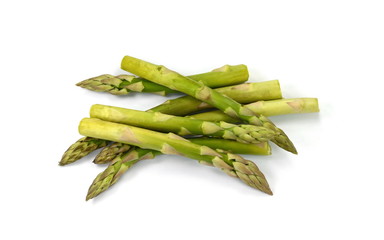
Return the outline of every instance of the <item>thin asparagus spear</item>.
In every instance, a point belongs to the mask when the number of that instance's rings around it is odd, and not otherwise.
[[[83,137],[78,140],[67,149],[63,155],[61,161],[60,159],[59,165],[63,166],[74,162],[89,154],[95,150],[104,147],[110,142],[105,140],[88,137]]]
[[[129,144],[142,148],[155,150],[167,154],[174,154],[183,156],[198,160],[198,161],[213,165],[219,168],[231,176],[237,177],[250,186],[272,195],[272,192],[263,174],[253,162],[242,158],[241,156],[221,151],[216,151],[206,146],[195,144],[186,139],[172,133],[166,134],[149,130],[121,124],[109,122],[98,119],[88,118],[84,118],[79,125],[79,133],[86,136],[103,139],[111,141]]]
[[[108,167],[95,178],[88,191],[86,200],[93,198],[106,190],[111,186],[116,183],[121,176],[131,167],[136,163],[141,160],[154,158],[157,155],[162,154],[158,151],[147,149],[142,149],[138,147],[133,147],[127,152],[117,154]],[[189,140],[194,143],[201,145],[207,146],[213,149],[219,149],[217,148],[238,154],[255,154],[270,155],[270,148],[267,142],[256,144],[245,144],[234,141],[221,139],[207,138],[194,138]]]
[[[165,96],[170,93],[178,93],[178,91],[170,89],[166,87],[141,78],[130,75],[121,75],[115,76],[107,74],[102,75],[85,80],[78,83],[76,85],[93,91],[102,92],[108,92],[115,95],[127,95],[132,91],[153,93]],[[209,86],[214,88],[238,84],[247,81],[249,76],[247,68],[245,65],[236,65],[234,66],[226,65],[221,68],[215,69],[210,72],[188,76],[196,81],[200,81]]]
[[[245,105],[253,112],[262,114],[265,116],[271,116],[288,114],[303,113],[310,113],[319,112],[318,99],[316,98],[295,98],[291,99],[282,99],[266,101],[260,101]],[[210,122],[211,121],[217,121],[215,122],[223,121],[231,123],[236,123],[240,121],[225,114],[219,110],[212,111],[195,114],[187,116],[194,119],[199,119],[204,120],[208,118]]]
[[[270,146],[268,142],[262,142],[254,144],[241,143],[236,141],[228,140],[218,138],[196,137],[191,138],[186,138],[194,143],[201,145],[207,146],[214,149],[220,149],[231,152],[237,154],[267,155],[271,155],[271,150]],[[120,143],[115,143],[110,145],[103,148],[104,154],[96,157],[93,162],[96,164],[103,164],[111,162],[114,159],[122,155],[127,153],[130,149],[131,145]],[[120,146],[119,151],[116,151],[114,144],[119,146]],[[124,145],[127,150],[125,151],[121,151]]]
[[[228,97],[208,87],[202,83],[186,77],[163,66],[154,64],[129,56],[125,56],[121,63],[121,68],[136,75],[143,77],[151,81],[181,92],[194,97],[215,107],[234,118],[239,118],[251,124],[259,126],[263,126],[272,130],[275,131],[276,135],[272,141],[282,148],[296,154],[297,151],[293,144],[285,133],[274,125],[269,119],[262,115],[254,113],[251,110]]]
[[[248,83],[214,89],[217,91],[227,96],[240,103],[250,103],[262,100],[282,99],[282,95],[278,79],[269,81]],[[212,106],[197,99],[193,97],[189,96],[184,96],[169,100],[157,106],[152,108],[147,111],[154,112],[159,112],[172,115],[183,116],[199,111],[211,108],[213,108]]]
[[[189,141],[196,144],[207,146],[213,149],[220,149],[237,154],[241,154],[264,155],[269,155],[271,154],[271,150],[270,146],[268,142],[262,142],[254,144],[242,143],[235,141],[216,138],[198,137],[194,137],[196,138],[188,138]]]
[[[240,125],[229,124],[225,122],[212,122],[201,120],[175,116],[159,113],[153,113],[117,107],[96,104],[91,107],[90,113],[90,117],[113,122],[126,124],[163,132],[171,132],[176,133],[179,135],[201,135],[217,137],[234,140],[246,143],[255,143],[267,141],[271,139],[275,136],[275,132],[268,128],[246,124]]]

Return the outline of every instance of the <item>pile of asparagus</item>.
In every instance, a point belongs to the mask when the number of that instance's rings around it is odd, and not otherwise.
[[[317,98],[309,98],[283,99],[278,80],[262,82],[248,82],[249,75],[246,65],[225,66],[206,73],[186,77],[161,65],[157,65],[125,55],[121,64],[122,69],[135,75],[122,75],[114,76],[106,74],[79,82],[78,86],[97,92],[106,92],[117,95],[126,95],[133,91],[160,94],[182,93],[186,95],[165,102],[146,111],[141,111],[97,104],[91,107],[90,118],[83,118],[79,125],[79,133],[84,136],[69,147],[58,165],[66,165],[76,161],[98,149],[103,148],[95,158],[93,163],[102,164],[109,163],[108,167],[94,179],[87,193],[86,200],[93,198],[106,190],[112,185],[132,166],[140,160],[150,159],[160,154],[174,154],[194,159],[203,164],[217,167],[229,175],[238,178],[248,185],[272,196],[272,192],[265,177],[254,162],[245,159],[237,154],[270,155],[271,151],[269,141],[292,153],[297,154],[296,148],[285,133],[271,122],[267,116],[297,113],[319,112]]]

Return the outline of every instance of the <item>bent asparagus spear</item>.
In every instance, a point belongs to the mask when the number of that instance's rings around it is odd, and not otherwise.
[[[138,147],[132,147],[129,151],[118,153],[107,168],[103,172],[99,173],[90,186],[87,194],[86,201],[92,198],[107,190],[111,186],[116,183],[121,176],[130,168],[139,161],[153,158],[161,153],[158,151],[147,149],[142,149]],[[270,154],[269,144],[265,142],[257,144],[245,144],[230,140],[207,138],[192,138],[194,139],[187,139],[196,144],[207,146],[213,149],[220,149],[237,154],[261,154],[266,155]],[[105,162],[96,162],[100,164]]]
[[[178,91],[170,89],[166,87],[141,78],[130,75],[121,75],[115,76],[106,74],[84,80],[75,85],[94,91],[101,92],[108,92],[115,95],[127,95],[132,91],[153,93],[165,96],[170,93],[178,93]],[[188,76],[193,79],[204,83],[204,84],[214,88],[242,83],[248,80],[249,74],[246,66],[241,64],[234,66],[228,65],[215,69],[210,72]]]
[[[186,77],[163,66],[154,64],[129,56],[125,56],[121,63],[121,68],[127,71],[151,81],[181,92],[194,97],[215,107],[232,117],[240,119],[254,125],[263,126],[272,130],[277,134],[272,141],[282,148],[295,154],[298,154],[293,144],[284,132],[278,128],[266,117],[262,115],[254,113],[248,108],[210,88],[202,83]]]
[[[231,176],[240,178],[244,182],[251,187],[256,188],[268,194],[272,194],[264,175],[253,162],[245,159],[238,155],[221,151],[216,151],[211,148],[193,143],[186,139],[172,133],[167,134],[117,123],[108,122],[99,119],[85,118],[79,123],[79,132],[81,135],[134,145],[143,148],[159,151],[165,154],[172,154],[179,155],[198,160],[198,161],[213,165],[219,168]]]

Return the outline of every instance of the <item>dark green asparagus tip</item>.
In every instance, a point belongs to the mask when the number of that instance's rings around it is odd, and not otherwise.
[[[63,155],[58,165],[63,166],[74,162],[89,154],[99,148],[106,146],[108,143],[108,141],[100,139],[97,139],[89,137],[84,137],[78,140],[67,149]]]
[[[285,150],[294,154],[298,154],[297,150],[292,142],[288,137],[283,131],[279,129],[280,130],[278,135],[276,136],[275,137],[272,141],[273,142],[278,146]]]

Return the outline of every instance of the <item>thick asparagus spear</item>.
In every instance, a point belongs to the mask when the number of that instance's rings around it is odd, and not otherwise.
[[[273,194],[263,174],[253,162],[242,158],[241,156],[230,153],[216,151],[211,148],[193,143],[186,139],[172,133],[167,134],[117,123],[114,123],[92,118],[85,118],[80,122],[79,129],[81,135],[129,144],[142,148],[155,150],[167,154],[174,154],[183,156],[198,160],[198,161],[213,165],[219,168],[231,176],[237,177],[250,186],[258,189],[268,194]]]
[[[166,87],[141,78],[130,75],[121,75],[115,76],[107,74],[102,75],[85,80],[78,83],[76,85],[93,91],[102,92],[108,92],[117,95],[127,95],[130,91],[141,92],[146,92],[164,95],[171,93],[177,93],[178,91],[170,89]],[[236,65],[234,66],[226,65],[222,67],[206,73],[193,75],[189,77],[197,81],[200,81],[209,86],[214,88],[238,84],[247,81],[249,76],[247,68],[245,65]]]
[[[278,80],[270,80],[272,81],[259,82],[247,83],[231,86],[214,89],[217,91],[227,96],[240,103],[250,103],[261,100],[267,100],[278,99],[282,98],[282,94]],[[169,100],[147,111],[154,112],[159,112],[172,115],[183,116],[199,111],[211,108],[213,108],[212,106],[197,99],[193,97],[189,96],[184,96]]]
[[[108,167],[95,178],[88,191],[86,201],[98,195],[106,190],[111,186],[116,183],[119,178],[131,167],[136,163],[141,160],[154,158],[157,154],[162,154],[158,151],[147,149],[142,149],[138,147],[133,147],[127,152],[117,154]],[[219,148],[237,154],[259,154],[266,155],[270,154],[269,144],[265,142],[257,144],[245,144],[230,140],[207,138],[194,138],[189,140],[194,143],[201,145],[207,146],[213,149]]]
[[[295,98],[291,99],[282,99],[266,101],[260,101],[245,105],[254,112],[262,114],[266,116],[271,116],[288,114],[303,113],[310,113],[319,112],[318,99],[316,98]],[[204,120],[209,118],[209,121],[223,121],[231,123],[236,123],[240,121],[225,114],[219,110],[212,111],[195,114],[187,116],[194,119],[199,119]]]
[[[171,132],[176,133],[179,135],[201,135],[217,137],[239,141],[239,142],[252,143],[264,142],[271,139],[275,136],[275,132],[268,128],[246,124],[240,125],[229,124],[225,122],[212,122],[201,120],[175,116],[170,115],[157,112],[153,113],[117,107],[96,104],[91,107],[90,113],[90,117],[113,122],[126,124],[163,132]]]
[[[194,97],[215,107],[232,117],[241,119],[251,124],[259,126],[263,126],[272,130],[275,131],[276,135],[272,141],[284,149],[296,154],[297,152],[293,144],[282,130],[276,127],[269,119],[262,115],[254,113],[254,112],[228,97],[208,87],[202,83],[182,75],[163,66],[154,64],[129,56],[125,56],[121,63],[121,68],[136,75],[146,78],[148,80],[181,92]]]

